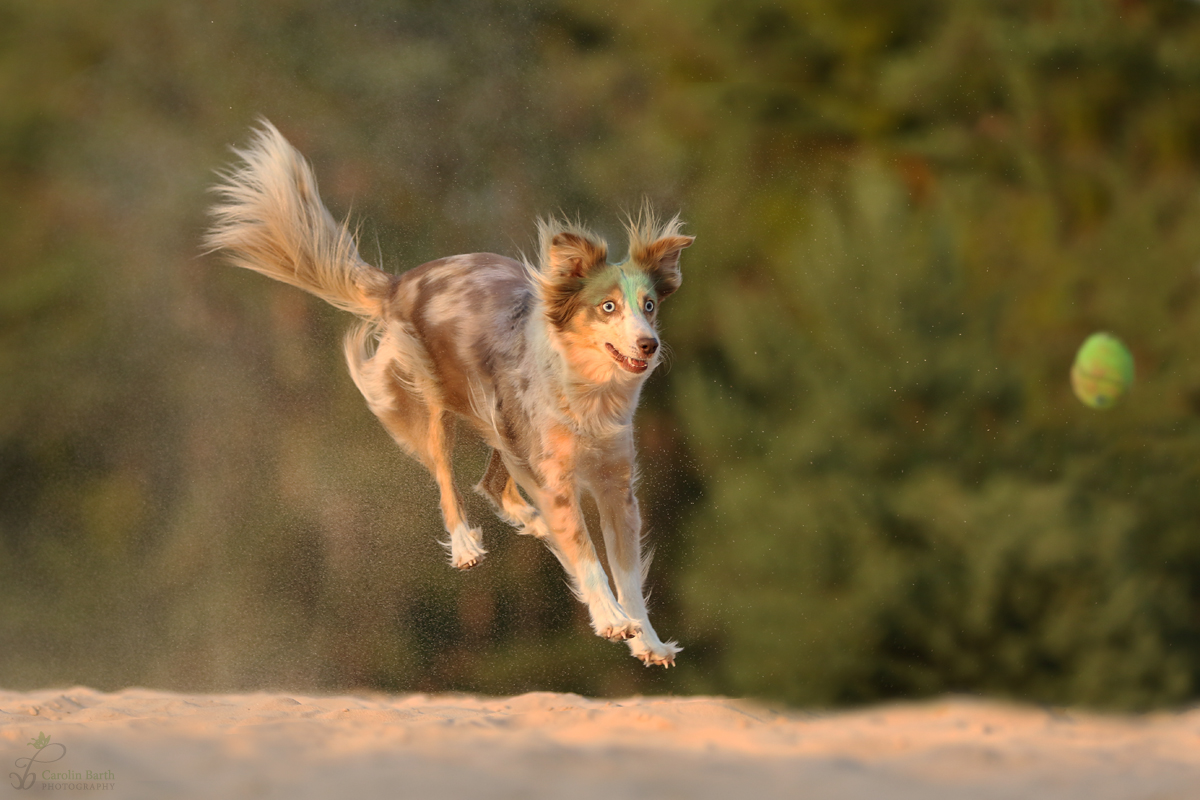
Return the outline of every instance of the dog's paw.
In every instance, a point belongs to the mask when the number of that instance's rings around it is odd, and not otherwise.
[[[615,642],[630,640],[642,634],[642,627],[638,621],[631,619],[626,619],[622,621],[596,627],[596,634],[603,638]]]
[[[639,635],[628,642],[632,655],[642,661],[645,666],[661,666],[667,669],[675,665],[675,656],[683,649],[674,641],[664,643],[656,641],[652,643],[648,642],[644,635]]]
[[[482,529],[460,526],[450,533],[449,540],[439,542],[448,551],[450,564],[453,568],[465,571],[479,564],[484,558],[487,552],[482,543]]]
[[[455,569],[462,571],[468,570],[476,566],[484,560],[485,553],[479,553],[479,554],[467,556],[452,555],[450,560],[451,566]]]

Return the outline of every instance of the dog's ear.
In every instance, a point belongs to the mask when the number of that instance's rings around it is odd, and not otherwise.
[[[682,281],[679,263],[681,252],[694,242],[694,237],[673,234],[664,236],[646,244],[635,242],[631,244],[631,258],[646,270],[651,277],[661,300],[679,289]]]
[[[582,290],[587,274],[607,263],[607,245],[603,240],[578,228],[570,230],[556,229],[555,222],[539,222],[539,230],[543,251],[544,265],[540,281],[540,291],[547,319],[559,330],[563,330],[580,307]]]
[[[592,269],[607,264],[607,247],[604,242],[573,231],[564,231],[554,235],[549,244],[547,256],[547,261],[551,277],[560,280],[583,279]]]

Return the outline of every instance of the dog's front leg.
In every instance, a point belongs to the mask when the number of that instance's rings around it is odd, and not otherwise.
[[[549,535],[544,541],[565,568],[575,594],[588,608],[592,626],[597,635],[613,641],[629,640],[641,633],[640,623],[625,613],[612,593],[608,580],[596,552],[580,508],[579,491],[571,464],[560,453],[558,458],[547,460],[539,466],[542,474],[541,486],[526,486],[549,529]]]
[[[666,667],[673,666],[675,655],[681,650],[675,642],[662,642],[649,621],[643,591],[645,572],[650,560],[641,554],[641,516],[631,480],[623,480],[612,484],[596,487],[595,494],[600,515],[609,565],[616,585],[618,602],[628,615],[640,623],[641,633],[627,641],[632,653],[647,665],[657,664]]]

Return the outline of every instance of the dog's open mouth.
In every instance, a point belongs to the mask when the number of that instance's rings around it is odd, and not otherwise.
[[[606,348],[610,354],[622,368],[632,373],[639,374],[646,371],[648,367],[648,362],[644,360],[636,359],[625,356],[610,343],[606,343]]]

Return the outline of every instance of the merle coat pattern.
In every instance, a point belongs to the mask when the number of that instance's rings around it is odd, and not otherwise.
[[[336,222],[322,204],[310,166],[271,124],[264,121],[247,149],[235,151],[243,162],[223,175],[207,245],[227,251],[234,263],[296,286],[362,318],[344,341],[350,372],[370,408],[398,444],[428,469],[437,482],[451,565],[462,570],[477,565],[486,554],[480,530],[468,523],[452,472],[451,455],[456,418],[465,421],[493,450],[477,491],[490,500],[503,520],[544,542],[562,564],[598,635],[625,642],[643,663],[672,666],[679,646],[661,640],[648,619],[642,587],[649,561],[642,548],[632,421],[643,382],[663,358],[656,327],[658,304],[680,286],[679,255],[694,239],[680,234],[679,218],[659,223],[648,209],[628,222],[629,258],[620,264],[608,264],[606,242],[581,226],[557,220],[539,221],[540,254],[536,265],[489,253],[447,256],[394,277],[363,262],[347,226]],[[579,503],[584,490],[596,498],[615,595],[586,528]]]

